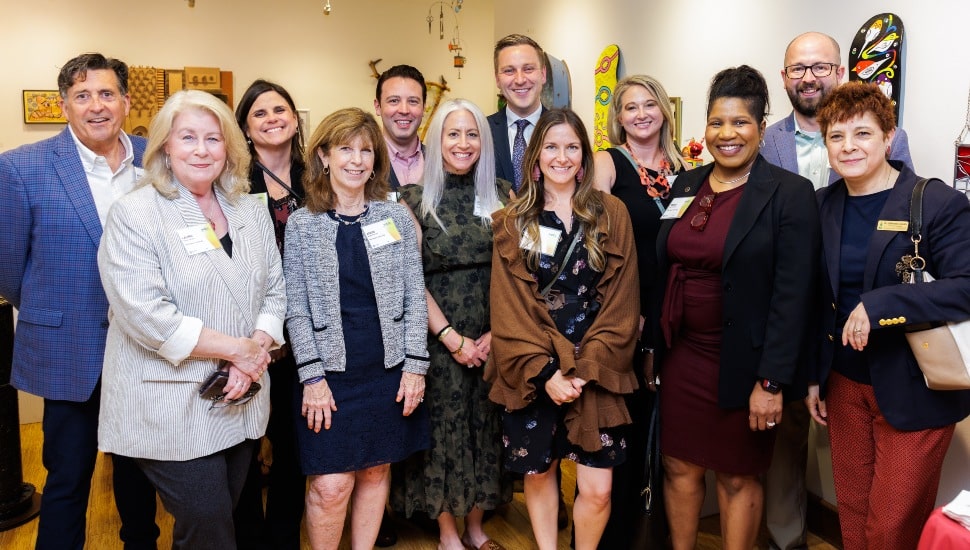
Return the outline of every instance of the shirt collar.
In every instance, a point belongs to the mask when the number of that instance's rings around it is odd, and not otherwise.
[[[795,126],[795,134],[800,135],[813,140],[821,137],[821,131],[815,131],[815,132],[803,130],[800,127],[797,117],[793,117],[793,121]]]
[[[506,112],[509,129],[514,126],[516,121],[522,118],[527,119],[534,128],[537,123],[543,108],[541,104],[537,108],[537,109],[525,117],[520,117],[514,113],[506,106]]]
[[[408,151],[398,149],[393,142],[385,137],[385,141],[389,151],[391,152],[392,156],[405,160],[409,160],[418,156],[421,151],[421,144],[420,140],[415,140],[415,144],[412,150]]]
[[[84,145],[74,133],[72,128],[68,126],[70,133],[78,151],[80,159],[84,168],[85,172],[92,172],[96,165],[96,159],[101,157]],[[133,162],[134,157],[132,144],[129,137],[125,132],[121,132],[119,138],[125,150],[125,156],[119,168],[119,170]]]

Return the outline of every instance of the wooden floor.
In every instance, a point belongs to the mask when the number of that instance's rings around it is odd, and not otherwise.
[[[120,522],[114,505],[111,487],[110,462],[99,456],[93,480],[87,519],[87,548],[101,550],[121,549],[122,545],[118,537]],[[513,504],[484,524],[487,533],[510,550],[524,550],[536,548],[530,526],[522,494],[516,492]],[[42,432],[39,424],[26,424],[21,427],[24,480],[42,490],[46,474],[41,463]],[[19,527],[0,533],[0,550],[33,550],[36,535],[37,523],[35,519]],[[396,550],[434,550],[437,546],[437,538],[406,523],[399,522],[399,542],[392,548]],[[702,519],[697,550],[711,550],[722,548],[717,515]],[[157,520],[162,532],[158,548],[166,549],[171,547],[172,517],[159,506]],[[808,545],[811,550],[836,550],[811,534]],[[568,461],[564,471],[564,487],[574,487],[574,469]],[[560,531],[559,546],[561,550],[569,549],[569,529]],[[566,502],[571,513],[573,496],[572,491],[566,490]],[[764,535],[759,540],[758,548],[765,548]],[[310,549],[304,534],[303,549]],[[346,539],[340,549],[350,549]]]

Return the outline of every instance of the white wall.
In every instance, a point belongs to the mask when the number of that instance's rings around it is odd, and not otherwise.
[[[460,15],[467,63],[459,78],[447,47],[454,21],[446,12],[446,39],[439,42],[436,22],[431,36],[425,18],[431,0],[331,0],[332,14],[324,17],[322,0],[197,0],[195,8],[188,8],[185,0],[128,1],[122,0],[86,0],[82,2],[39,0],[30,3],[3,1],[0,46],[4,59],[4,78],[0,79],[0,151],[51,136],[62,129],[62,125],[23,125],[21,89],[55,89],[59,67],[76,54],[96,50],[135,65],[177,69],[186,66],[215,66],[234,73],[236,99],[255,78],[263,77],[278,81],[291,92],[299,108],[308,108],[313,127],[337,107],[357,106],[372,112],[375,83],[367,62],[380,57],[379,71],[403,62],[417,66],[430,81],[443,74],[453,91],[447,97],[465,97],[479,104],[487,114],[495,110],[495,90],[492,66],[493,29],[492,0],[466,0]]]
[[[885,12],[896,13],[904,23],[904,82],[900,125],[906,129],[918,174],[953,180],[954,141],[966,122],[967,96],[970,85],[970,64],[967,53],[970,43],[964,23],[970,19],[970,3],[965,0],[888,0],[874,1],[816,0],[812,2],[748,0],[675,2],[671,0],[609,0],[593,3],[583,0],[495,0],[495,37],[514,32],[530,34],[551,54],[567,62],[572,78],[573,106],[587,125],[591,124],[594,98],[593,70],[601,50],[610,43],[619,45],[621,61],[619,76],[646,72],[660,79],[670,95],[683,97],[683,139],[703,137],[707,90],[710,78],[722,68],[747,63],[763,72],[771,88],[772,112],[769,123],[787,115],[791,109],[780,75],[785,47],[795,35],[812,30],[824,32],[839,40],[845,64],[853,35],[870,16]],[[944,467],[938,502],[948,502],[962,489],[970,488],[970,419],[959,424]],[[834,502],[828,456],[812,459],[821,470],[811,474],[820,486],[812,487],[813,492]]]
[[[309,108],[312,127],[337,108],[356,105],[372,113],[375,83],[367,62],[380,58],[379,71],[401,63],[416,65],[430,81],[443,75],[452,89],[446,97],[464,97],[478,103],[487,114],[494,111],[496,92],[492,67],[493,29],[492,0],[467,0],[460,14],[466,68],[459,73],[452,66],[452,55],[447,48],[455,21],[446,11],[446,39],[439,41],[437,19],[429,36],[426,20],[430,0],[331,0],[332,14],[324,17],[321,0],[288,0],[282,3],[263,0],[197,0],[195,9],[182,0],[139,2],[120,0],[86,0],[82,2],[39,0],[30,3],[4,1],[0,10],[4,24],[0,39],[5,71],[0,81],[0,152],[52,136],[63,129],[63,125],[24,125],[21,98],[22,89],[55,89],[59,67],[70,58],[84,51],[97,51],[124,60],[130,65],[177,69],[187,66],[213,66],[234,72],[234,92],[237,100],[254,79],[262,77],[277,81],[290,91],[299,108]],[[40,421],[41,399],[20,394],[21,422]]]
[[[905,24],[903,105],[900,124],[908,132],[917,172],[952,182],[954,155],[953,142],[965,123],[970,76],[970,64],[967,57],[970,39],[964,24],[970,17],[970,3],[965,0],[891,0],[873,1],[817,0],[810,2],[749,0],[676,2],[669,0],[609,0],[593,3],[583,0],[495,0],[495,37],[518,31],[531,35],[551,54],[567,62],[573,82],[573,106],[587,124],[591,124],[594,89],[592,74],[599,52],[611,42],[620,46],[620,76],[644,72],[659,78],[670,95],[683,97],[683,137],[703,137],[706,95],[710,78],[720,69],[746,63],[763,72],[769,84],[772,102],[771,123],[792,111],[780,75],[785,47],[796,34],[811,30],[829,33],[841,43],[844,64],[854,34],[869,17],[884,12],[896,13]]]

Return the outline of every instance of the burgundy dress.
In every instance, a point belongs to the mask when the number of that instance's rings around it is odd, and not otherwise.
[[[749,429],[748,408],[724,409],[718,405],[718,389],[722,332],[722,262],[726,236],[743,191],[743,185],[716,195],[703,231],[691,228],[691,222],[701,211],[702,197],[713,193],[706,179],[691,205],[671,229],[667,244],[670,267],[661,324],[672,327],[672,346],[664,360],[661,371],[661,453],[722,473],[750,475],[764,472],[770,464],[774,441],[774,431],[756,432]]]

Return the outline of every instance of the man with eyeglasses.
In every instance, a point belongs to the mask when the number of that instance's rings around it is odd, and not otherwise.
[[[793,108],[791,115],[767,127],[761,152],[769,162],[810,179],[817,190],[834,182],[839,176],[829,166],[828,154],[815,115],[822,100],[841,83],[846,71],[841,61],[839,44],[830,36],[816,32],[807,32],[794,38],[786,49],[781,76]],[[783,411],[783,421],[778,424],[774,456],[765,480],[765,508],[771,548],[787,550],[807,547],[805,472],[807,463],[809,420],[808,410],[799,399],[787,404]],[[890,158],[902,161],[912,169],[912,163],[905,132],[899,127],[889,150]]]
[[[816,32],[807,32],[795,38],[787,47],[781,74],[785,88],[793,107],[793,112],[787,117],[769,126],[765,134],[762,154],[769,162],[808,178],[818,190],[832,183],[839,177],[829,167],[827,151],[816,118],[816,112],[822,100],[842,82],[847,68],[841,64],[839,44],[830,36]],[[890,149],[890,158],[904,161],[906,165],[912,168],[912,161],[905,132],[899,127]]]

